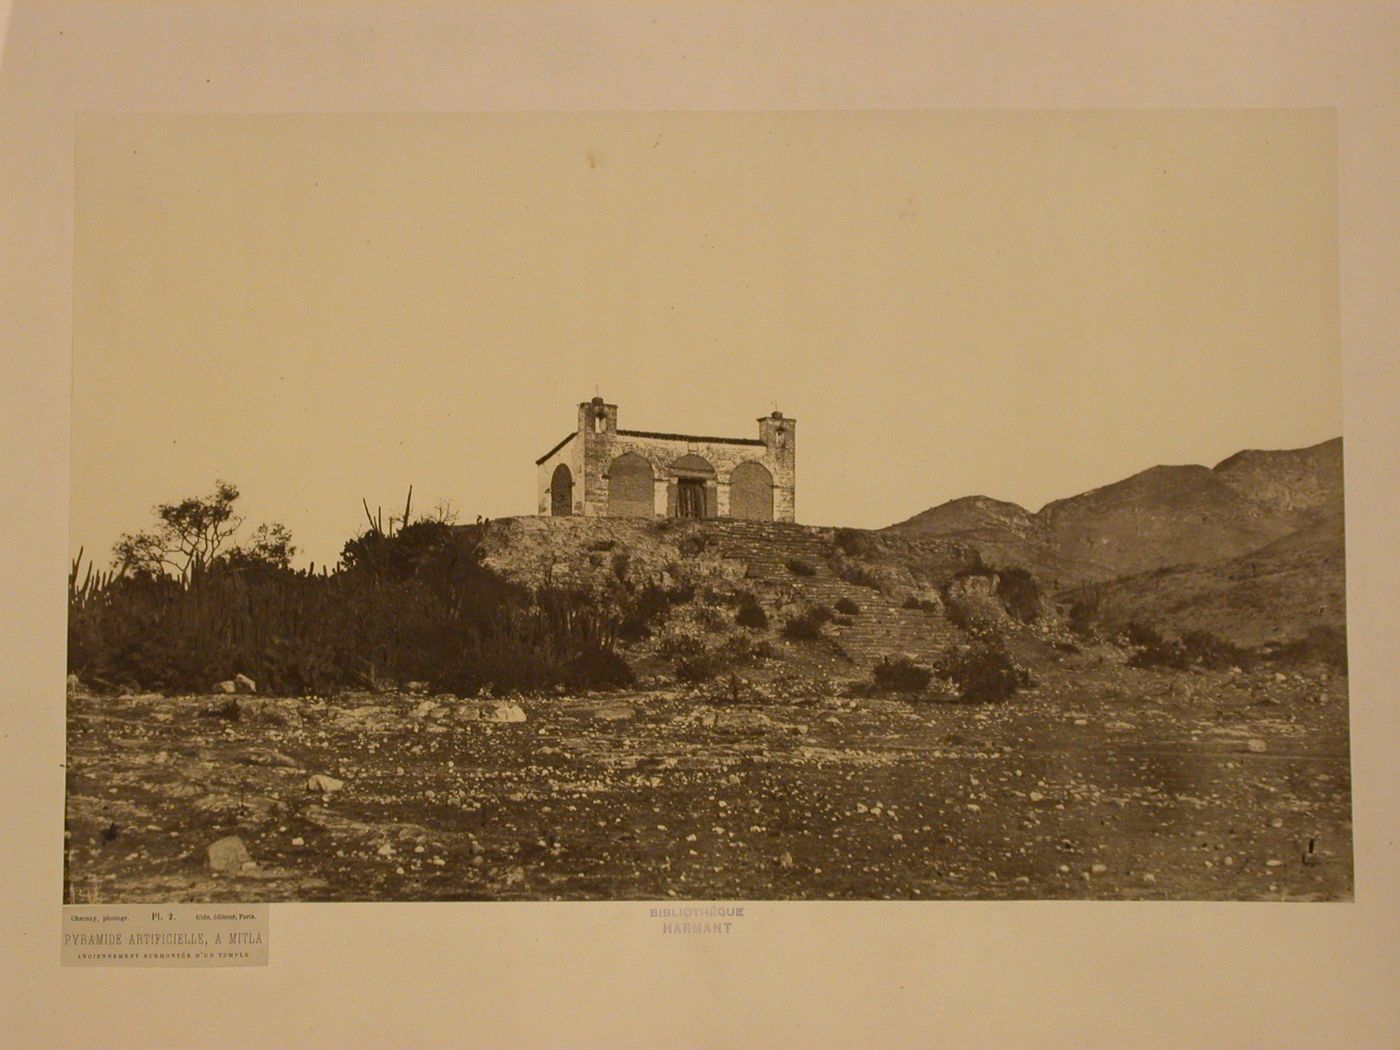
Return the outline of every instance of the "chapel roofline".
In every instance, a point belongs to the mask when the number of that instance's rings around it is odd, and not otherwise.
[[[575,437],[577,432],[571,432],[546,453],[535,461],[536,465],[541,465],[566,445],[570,441]]]

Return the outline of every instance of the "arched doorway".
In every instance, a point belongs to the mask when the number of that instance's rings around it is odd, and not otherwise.
[[[651,465],[644,457],[634,453],[626,453],[613,460],[607,469],[608,487],[608,503],[607,516],[612,517],[652,517],[654,513],[654,477]]]
[[[715,472],[712,466],[699,455],[689,454],[679,458],[670,465],[671,482],[668,494],[668,510],[673,517],[705,518],[715,516],[714,502]]]
[[[773,479],[769,470],[762,464],[755,461],[747,461],[737,466],[730,475],[729,512],[731,517],[736,519],[766,521],[773,521]]]
[[[552,516],[568,516],[572,514],[572,499],[573,481],[571,472],[567,464],[559,464],[555,469],[551,477],[550,489],[551,497],[550,505]]]

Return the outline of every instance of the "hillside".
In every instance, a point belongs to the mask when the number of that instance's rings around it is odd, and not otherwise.
[[[1345,567],[1343,519],[1341,513],[1329,513],[1309,525],[1246,555],[1209,564],[1169,567],[1075,590],[1063,596],[1069,602],[1089,602],[1095,610],[1094,619],[1105,629],[1118,630],[1133,621],[1151,624],[1175,633],[1203,629],[1243,647],[1299,640],[1316,626],[1345,631]]]
[[[782,658],[766,670],[795,668],[840,676],[861,674],[885,654],[908,653],[930,661],[961,636],[941,610],[940,588],[960,572],[978,564],[978,552],[964,543],[939,539],[907,539],[863,531],[788,524],[717,520],[709,521],[528,517],[492,521],[486,540],[487,566],[513,580],[533,585],[552,584],[635,594],[648,588],[682,597],[668,623],[682,632],[689,622],[712,648],[725,644],[724,633],[733,634],[731,606],[744,595],[753,598],[772,622],[761,638]],[[859,611],[839,615],[824,625],[817,644],[787,642],[780,631],[783,623],[816,606],[835,610],[844,598]],[[649,653],[669,646],[665,639],[628,648],[645,669]],[[719,617],[706,610],[725,610]]]
[[[1343,490],[1342,439],[1336,438],[1318,445],[1295,450],[1269,451],[1247,450],[1239,452],[1218,464],[1213,470],[1217,477],[1246,498],[1280,512],[1335,508],[1341,506]]]
[[[1112,626],[1136,619],[1175,629],[1205,628],[1242,644],[1301,637],[1310,626],[1345,624],[1342,442],[1340,438],[1305,448],[1273,451],[1244,450],[1210,468],[1200,465],[1153,467],[1118,482],[1050,503],[1034,514],[1012,503],[980,497],[953,500],[884,530],[900,537],[956,540],[976,548],[991,565],[1024,567],[1073,600],[1084,600],[1092,588],[1104,624]]]

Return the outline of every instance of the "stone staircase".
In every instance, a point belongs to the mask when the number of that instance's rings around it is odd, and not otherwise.
[[[829,560],[835,530],[783,523],[710,520],[691,526],[707,540],[707,549],[722,557],[744,562],[758,592],[790,593],[801,602],[825,604],[834,608],[838,600],[847,596],[861,609],[849,625],[829,624],[826,630],[856,667],[867,669],[885,655],[906,653],[928,663],[962,638],[962,632],[947,620],[942,612],[904,608],[901,602],[875,589],[843,580],[833,572]],[[794,573],[787,563],[800,558],[816,571],[810,575]]]

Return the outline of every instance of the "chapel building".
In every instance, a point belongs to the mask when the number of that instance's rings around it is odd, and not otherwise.
[[[757,438],[732,438],[618,429],[618,407],[598,397],[578,405],[577,428],[536,461],[539,515],[641,518],[682,517],[791,522],[795,520],[795,421],[776,411],[759,419]]]

